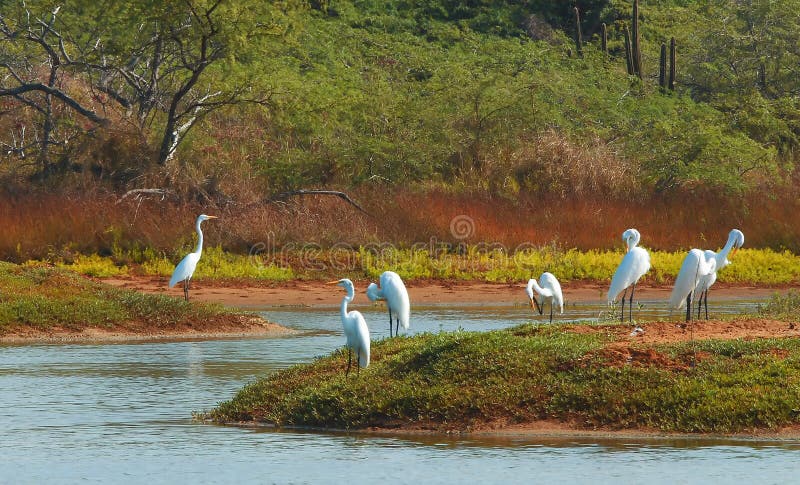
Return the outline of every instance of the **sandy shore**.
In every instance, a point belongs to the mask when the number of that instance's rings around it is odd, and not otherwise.
[[[248,308],[271,306],[335,306],[341,302],[341,292],[318,281],[289,281],[262,286],[223,282],[193,282],[190,297],[200,301],[213,302],[235,307]],[[527,304],[523,284],[498,284],[467,282],[424,282],[407,284],[412,304],[427,304],[458,303]],[[182,297],[182,288],[167,288],[167,278],[134,277],[121,279],[105,279],[101,281],[112,285],[149,293],[157,293]],[[578,282],[563,285],[565,302],[604,302],[608,286],[594,283]],[[751,298],[764,298],[777,292],[785,292],[786,288],[770,288],[743,286],[728,286],[717,284],[711,291],[711,298],[718,299]],[[635,299],[640,300],[667,300],[672,289],[668,286],[659,287],[637,286]],[[364,292],[368,281],[355,281],[357,299],[366,299]]]

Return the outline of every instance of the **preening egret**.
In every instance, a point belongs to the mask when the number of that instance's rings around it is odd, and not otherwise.
[[[174,270],[169,283],[170,289],[179,282],[184,282],[184,293],[186,302],[189,299],[188,294],[190,281],[196,268],[197,264],[201,257],[203,242],[203,234],[201,228],[201,223],[206,220],[218,218],[215,216],[210,216],[202,214],[196,218],[195,228],[198,235],[198,241],[195,251],[188,254],[181,260]]]
[[[686,307],[686,322],[690,321],[692,310],[691,305],[694,293],[701,279],[714,272],[716,267],[716,260],[713,258],[707,260],[702,250],[694,248],[690,250],[684,259],[676,279],[675,284],[670,297],[668,307],[671,309],[680,309],[685,303]]]
[[[540,277],[538,282],[533,278],[528,281],[526,288],[526,293],[530,301],[531,308],[535,308],[542,316],[545,302],[550,302],[550,323],[552,323],[553,315],[553,307],[558,306],[560,313],[563,313],[563,296],[560,284],[555,276],[548,272],[544,272]],[[537,301],[533,291],[541,297],[541,303]]]
[[[342,301],[341,306],[341,318],[344,332],[346,339],[346,346],[348,349],[348,362],[346,376],[349,372],[351,363],[351,351],[356,353],[359,367],[368,367],[370,359],[370,334],[365,320],[362,314],[357,311],[347,311],[347,305],[354,299],[355,293],[353,282],[346,278],[330,282],[327,284],[333,284],[343,287],[347,292]]]
[[[610,304],[614,302],[619,294],[624,291],[621,301],[622,305],[621,322],[624,321],[624,315],[625,299],[629,286],[631,289],[629,300],[629,321],[632,321],[632,301],[635,290],[635,286],[638,281],[650,268],[650,255],[646,250],[637,246],[640,240],[640,233],[635,229],[627,229],[621,236],[627,247],[627,251],[616,271],[612,278],[607,299]]]
[[[390,338],[392,335],[392,313],[395,313],[397,322],[395,336],[398,335],[400,324],[407,330],[410,324],[410,302],[408,293],[402,280],[397,273],[390,271],[385,271],[380,276],[380,289],[375,283],[371,283],[366,290],[366,294],[370,301],[385,300],[389,313],[389,322]]]
[[[707,303],[708,295],[708,291],[715,282],[717,278],[717,272],[731,263],[727,258],[729,254],[732,258],[736,251],[744,245],[744,236],[742,232],[736,228],[730,231],[726,245],[717,253],[713,251],[709,250],[704,251],[704,255],[707,260],[714,259],[716,263],[715,270],[708,275],[703,277],[698,284],[697,288],[700,292],[698,299],[698,318],[700,318],[701,306],[704,301],[706,319],[708,320],[708,308]]]

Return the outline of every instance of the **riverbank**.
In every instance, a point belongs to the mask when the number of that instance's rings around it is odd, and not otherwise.
[[[162,339],[278,335],[292,331],[252,314],[231,310],[220,305],[193,301],[188,303],[179,298],[161,295],[155,295],[119,288],[81,276],[72,272],[46,265],[17,265],[0,262],[0,343],[63,342],[151,340]]]
[[[295,280],[273,283],[237,281],[206,280],[192,283],[192,298],[201,301],[242,308],[276,306],[333,306],[341,303],[341,295],[323,282]],[[525,283],[491,283],[464,281],[429,281],[424,280],[406,283],[412,305],[443,304],[528,304],[524,290]],[[178,296],[182,294],[182,288],[167,288],[167,279],[160,277],[138,277],[106,278],[99,281],[118,287],[151,294]],[[785,293],[787,286],[762,287],[716,283],[710,294],[712,299],[766,298],[776,293]],[[608,289],[608,284],[578,281],[564,284],[562,288],[567,305],[574,301],[589,302],[604,302]],[[636,300],[667,300],[673,287],[665,285],[659,286],[637,285]],[[356,304],[368,303],[364,292],[370,281],[356,281]]]

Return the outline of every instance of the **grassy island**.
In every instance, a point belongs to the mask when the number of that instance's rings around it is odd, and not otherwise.
[[[346,356],[341,350],[308,364],[289,368],[247,385],[232,399],[203,416],[219,423],[257,423],[280,426],[361,429],[368,428],[447,431],[487,430],[554,420],[574,429],[645,430],[670,432],[725,433],[769,431],[800,424],[800,331],[796,330],[798,295],[792,292],[786,297],[777,297],[757,316],[696,323],[692,329],[681,328],[674,322],[646,323],[643,337],[630,337],[630,327],[613,324],[555,325],[527,324],[504,330],[483,333],[465,332],[425,334],[373,342],[371,365],[357,374],[344,375]]]
[[[181,299],[159,295],[145,294],[100,283],[67,270],[45,265],[18,265],[0,262],[0,341],[73,337],[99,338],[132,336],[143,337],[158,337],[228,333],[264,333],[268,330],[280,328],[251,315],[229,311],[222,306],[193,302],[187,303]]]

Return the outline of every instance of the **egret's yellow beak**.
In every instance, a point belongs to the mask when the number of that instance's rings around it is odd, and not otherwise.
[[[533,309],[535,309],[534,301],[531,297],[529,304],[530,302],[530,307]]]
[[[731,259],[734,256],[738,249],[736,246],[734,246],[730,255]]]
[[[215,216],[207,216],[208,219],[216,219],[219,217]]]
[[[325,284],[327,285],[331,285],[338,284],[339,282],[339,280],[335,280],[335,281],[326,282]]]

